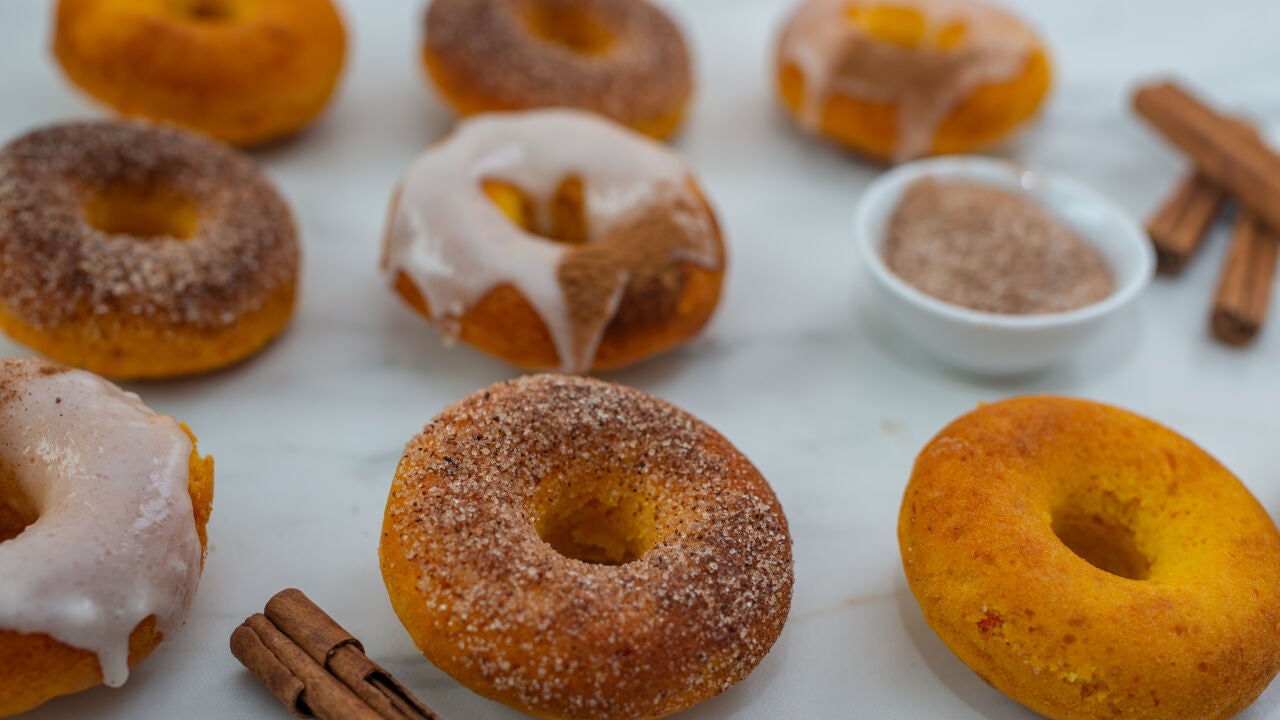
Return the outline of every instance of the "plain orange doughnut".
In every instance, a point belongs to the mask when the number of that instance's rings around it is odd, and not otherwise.
[[[346,42],[344,25],[331,0],[290,0],[281,3],[258,0],[58,0],[53,51],[67,75],[75,84],[122,114],[177,124],[238,145],[258,144],[293,133],[309,123],[327,104],[343,68]]]
[[[1070,398],[1040,396],[1015,398],[983,406],[948,425],[920,452],[904,497],[899,522],[899,538],[906,577],[928,623],[955,654],[987,682],[1034,711],[1058,720],[1225,720],[1244,710],[1280,671],[1280,535],[1270,517],[1240,481],[1198,446],[1159,424],[1114,407]]]

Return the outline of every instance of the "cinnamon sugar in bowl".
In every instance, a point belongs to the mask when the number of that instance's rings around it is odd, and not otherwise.
[[[1080,183],[1004,160],[972,156],[953,156],[913,162],[882,175],[865,191],[855,211],[855,241],[890,321],[936,359],[963,370],[988,375],[1018,374],[1044,368],[1068,354],[1141,293],[1152,277],[1155,257],[1143,232],[1130,216],[1101,195]]]

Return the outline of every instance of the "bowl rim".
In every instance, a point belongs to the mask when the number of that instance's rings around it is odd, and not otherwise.
[[[1133,300],[1150,282],[1154,274],[1155,256],[1147,235],[1130,215],[1117,204],[1083,182],[1055,172],[1044,171],[1013,160],[976,155],[951,155],[908,162],[884,173],[867,186],[855,207],[853,215],[854,240],[863,261],[878,283],[906,301],[928,312],[956,321],[978,326],[1028,329],[1062,327],[1085,323],[1113,312]],[[1115,277],[1117,287],[1102,300],[1068,311],[1031,314],[1003,314],[972,309],[936,298],[910,284],[887,267],[880,249],[883,235],[871,232],[871,215],[887,203],[896,205],[906,187],[916,180],[932,175],[942,175],[989,183],[990,176],[1006,172],[1025,195],[1042,206],[1059,221],[1067,222],[1054,206],[1029,192],[1028,182],[1065,189],[1071,195],[1101,208],[1120,228],[1129,245],[1139,256],[1134,270],[1125,277]],[[1097,247],[1092,238],[1079,232],[1083,240]],[[1114,274],[1119,269],[1108,264]]]

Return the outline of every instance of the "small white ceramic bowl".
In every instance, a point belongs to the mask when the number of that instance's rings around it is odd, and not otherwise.
[[[1156,260],[1145,233],[1125,212],[1089,187],[1064,177],[1033,170],[1011,161],[975,156],[949,156],[907,163],[882,175],[863,193],[855,212],[855,239],[860,253],[875,282],[889,318],[905,334],[943,362],[967,371],[988,375],[1012,375],[1044,368],[1062,357],[1100,327],[1111,316],[1135,299],[1151,280]],[[1097,248],[1112,271],[1116,285],[1112,294],[1099,302],[1069,312],[1029,315],[1006,315],[973,310],[934,298],[902,280],[885,265],[882,248],[888,223],[906,187],[924,176],[980,182],[1030,196]]]

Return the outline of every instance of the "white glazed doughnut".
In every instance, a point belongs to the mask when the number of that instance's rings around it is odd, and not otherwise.
[[[174,418],[154,413],[135,396],[88,372],[72,370],[37,359],[11,359],[0,362],[0,509],[7,519],[0,550],[0,716],[72,690],[62,684],[40,695],[25,687],[11,687],[19,673],[5,666],[26,655],[29,665],[55,665],[48,657],[28,657],[48,650],[44,637],[96,657],[102,684],[121,686],[140,648],[131,647],[131,635],[150,618],[159,637],[169,637],[185,623],[197,586],[203,563],[203,530],[211,489],[211,463],[195,455],[193,440]]]
[[[782,31],[777,52],[777,71],[782,104],[805,131],[829,138],[858,152],[882,160],[897,162],[928,154],[972,151],[997,141],[1035,112],[1048,89],[1051,74],[1046,49],[1033,31],[1016,16],[983,0],[806,0],[799,4]]]
[[[395,287],[444,332],[524,367],[557,367],[569,373],[623,365],[685,339],[702,327],[718,299],[725,252],[715,219],[682,160],[663,145],[587,112],[558,109],[478,116],[463,123],[452,135],[429,149],[411,165],[393,202],[383,262]],[[489,345],[468,327],[468,314],[498,288],[513,288],[545,327],[550,342],[549,357]],[[662,334],[653,328],[684,324],[681,332],[664,335],[635,353],[618,353],[610,344],[610,324],[632,324],[638,333]],[[536,230],[520,225],[485,189],[494,181],[514,190]],[[569,241],[548,239],[549,231],[566,205],[579,214],[584,237]],[[494,328],[492,334],[508,338],[521,328]],[[714,284],[699,281],[700,273],[714,276]]]

